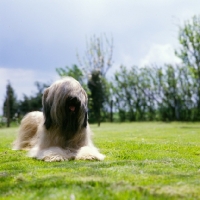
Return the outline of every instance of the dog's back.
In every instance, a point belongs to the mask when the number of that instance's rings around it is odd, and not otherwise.
[[[29,113],[22,119],[20,127],[19,126],[18,136],[13,146],[13,150],[19,150],[23,149],[27,150],[31,148],[33,146],[37,139],[37,133],[38,127],[41,123],[42,125],[44,121],[43,113],[38,111],[34,111]]]

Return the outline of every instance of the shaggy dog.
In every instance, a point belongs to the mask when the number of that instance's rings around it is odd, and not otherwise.
[[[30,112],[22,119],[17,138],[13,147],[14,150],[29,150],[29,156],[41,160],[48,161],[48,162],[69,160],[73,159],[92,160],[103,160],[105,156],[101,154],[93,144],[91,138],[91,131],[87,119],[87,102],[88,100],[87,95],[80,83],[71,77],[67,77],[53,83],[49,88],[47,88],[44,92],[42,100],[43,108],[43,113],[38,111]]]

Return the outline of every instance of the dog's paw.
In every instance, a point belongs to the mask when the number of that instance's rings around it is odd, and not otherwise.
[[[65,158],[60,155],[52,155],[50,156],[45,156],[43,159],[44,161],[49,162],[59,162],[64,161],[69,159]]]
[[[105,155],[99,153],[97,156],[97,160],[101,160],[100,161],[104,160],[105,156]]]
[[[78,160],[100,160],[100,161],[104,159],[105,157],[104,155],[100,154],[96,148],[87,147],[86,145],[86,147],[82,147],[78,152],[75,159]]]
[[[96,155],[98,154],[89,154],[85,155],[87,154],[83,155],[84,154],[80,155],[77,155],[75,159],[78,160],[97,160],[101,161],[104,160],[105,156],[101,154]]]

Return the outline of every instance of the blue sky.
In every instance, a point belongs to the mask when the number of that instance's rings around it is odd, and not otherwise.
[[[189,20],[194,15],[199,15],[200,0],[94,0],[28,0],[1,0],[0,3],[0,114],[6,90],[6,85],[9,79],[19,100],[25,94],[30,95],[36,93],[35,81],[40,81],[46,83],[58,79],[55,69],[59,67],[71,66],[73,64],[78,64],[76,54],[78,53],[82,58],[86,49],[86,39],[94,35],[99,36],[105,33],[108,38],[112,36],[114,41],[113,66],[109,73],[112,74],[122,64],[128,67],[135,65],[141,66],[155,64],[161,65],[164,63],[178,63],[181,61],[174,56],[174,49],[179,48],[178,39],[178,27],[183,25],[185,20]]]

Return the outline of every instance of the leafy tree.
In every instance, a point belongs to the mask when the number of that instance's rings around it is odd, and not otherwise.
[[[145,120],[152,120],[156,119],[156,105],[157,101],[156,96],[156,87],[155,74],[155,68],[149,67],[143,67],[145,68],[140,68],[139,72],[138,81],[138,85],[139,91],[140,89],[143,94],[143,103],[145,100],[145,105],[144,103],[145,109],[145,113],[146,111],[145,118],[142,119]]]
[[[115,73],[113,85],[114,96],[116,100],[116,109],[119,113],[120,121],[131,120],[129,121],[148,120],[161,120],[165,121],[182,120],[192,120],[194,117],[193,105],[192,96],[193,96],[191,80],[189,72],[186,67],[167,65],[161,67],[153,66],[146,67],[142,68],[134,67],[128,69],[122,65],[119,71]]]
[[[110,84],[107,80],[106,78],[106,74],[111,67],[112,65],[113,42],[113,39],[109,40],[106,36],[106,35],[100,37],[96,37],[94,34],[94,36],[90,38],[90,40],[85,44],[87,44],[86,48],[85,55],[82,60],[78,54],[78,59],[83,71],[84,71],[86,76],[88,80],[88,88],[90,85],[90,90],[89,94],[90,100],[91,105],[89,105],[91,109],[90,110],[91,113],[98,108],[93,108],[93,106],[99,105],[98,112],[99,117],[96,116],[98,121],[99,126],[100,124],[100,120],[103,114],[104,117],[107,116],[108,111],[112,101],[110,91]],[[91,103],[96,101],[94,99],[98,99],[94,96],[96,95],[98,96],[102,95],[101,99],[98,101],[102,103]],[[98,89],[94,92],[93,87],[95,85],[95,88],[98,84]],[[95,84],[91,85],[91,81],[92,79],[92,84]],[[97,93],[100,92],[100,94]],[[112,110],[111,107],[110,110]],[[94,82],[97,81],[96,83]]]
[[[90,96],[89,97],[90,102],[89,103],[90,108],[92,108],[90,112],[90,109],[89,111],[92,117],[95,118],[98,123],[98,126],[100,126],[101,120],[101,111],[103,107],[104,97],[103,91],[104,91],[102,82],[101,75],[99,71],[93,71],[91,77],[88,81],[88,86],[91,92]]]
[[[113,95],[112,82],[108,81],[106,78],[102,77],[101,78],[103,90],[103,94],[104,98],[102,110],[102,118],[104,121],[108,121],[113,122]]]
[[[179,110],[180,116],[179,120],[184,121],[192,121],[196,119],[194,110],[195,104],[193,100],[194,92],[193,87],[193,83],[194,79],[192,79],[192,76],[190,70],[184,66],[179,67],[176,69],[179,69],[178,73],[177,78],[179,82],[178,85],[180,93],[181,99],[181,105],[179,106]]]
[[[128,70],[125,66],[121,66],[119,71],[115,73],[113,84],[113,91],[115,96],[117,107],[118,113],[119,111],[119,116],[121,121],[125,121],[127,119],[130,121],[143,120],[147,119],[146,118],[146,114],[147,104],[145,97],[145,95],[141,89],[140,90],[141,87],[139,79],[141,79],[139,72],[139,69],[135,66]]]
[[[193,89],[195,94],[193,95],[193,99],[195,99],[196,108],[195,110],[196,114],[195,115],[198,120],[200,119],[200,16],[194,16],[191,21],[186,21],[183,27],[180,27],[179,32],[179,42],[181,46],[180,49],[175,52],[178,57],[182,59],[183,65],[185,67],[189,69],[194,80],[193,83]]]
[[[56,70],[59,76],[61,77],[70,76],[74,78],[82,84],[84,83],[84,75],[82,71],[78,66],[74,64],[72,67],[65,66],[67,67],[63,68],[56,68]]]
[[[162,90],[162,104],[160,104],[160,109],[161,119],[164,120],[171,121],[175,120],[179,120],[180,118],[179,110],[181,105],[180,88],[178,88],[178,78],[176,72],[178,69],[173,67],[172,65],[165,65],[165,67],[163,67],[163,74],[162,79],[163,79],[161,84]]]
[[[19,113],[18,112],[17,107],[17,101],[14,90],[12,87],[10,82],[9,81],[6,87],[6,95],[5,100],[3,106],[3,116],[7,118],[7,127],[11,126],[10,125],[10,123],[14,118],[15,114]]]
[[[82,86],[86,91],[88,94],[89,92],[86,82],[87,82],[86,77],[85,77],[83,72],[78,66],[74,64],[72,67],[65,66],[67,67],[63,68],[56,68],[56,70],[59,76],[61,77],[70,76],[74,78],[78,81],[79,81]]]

